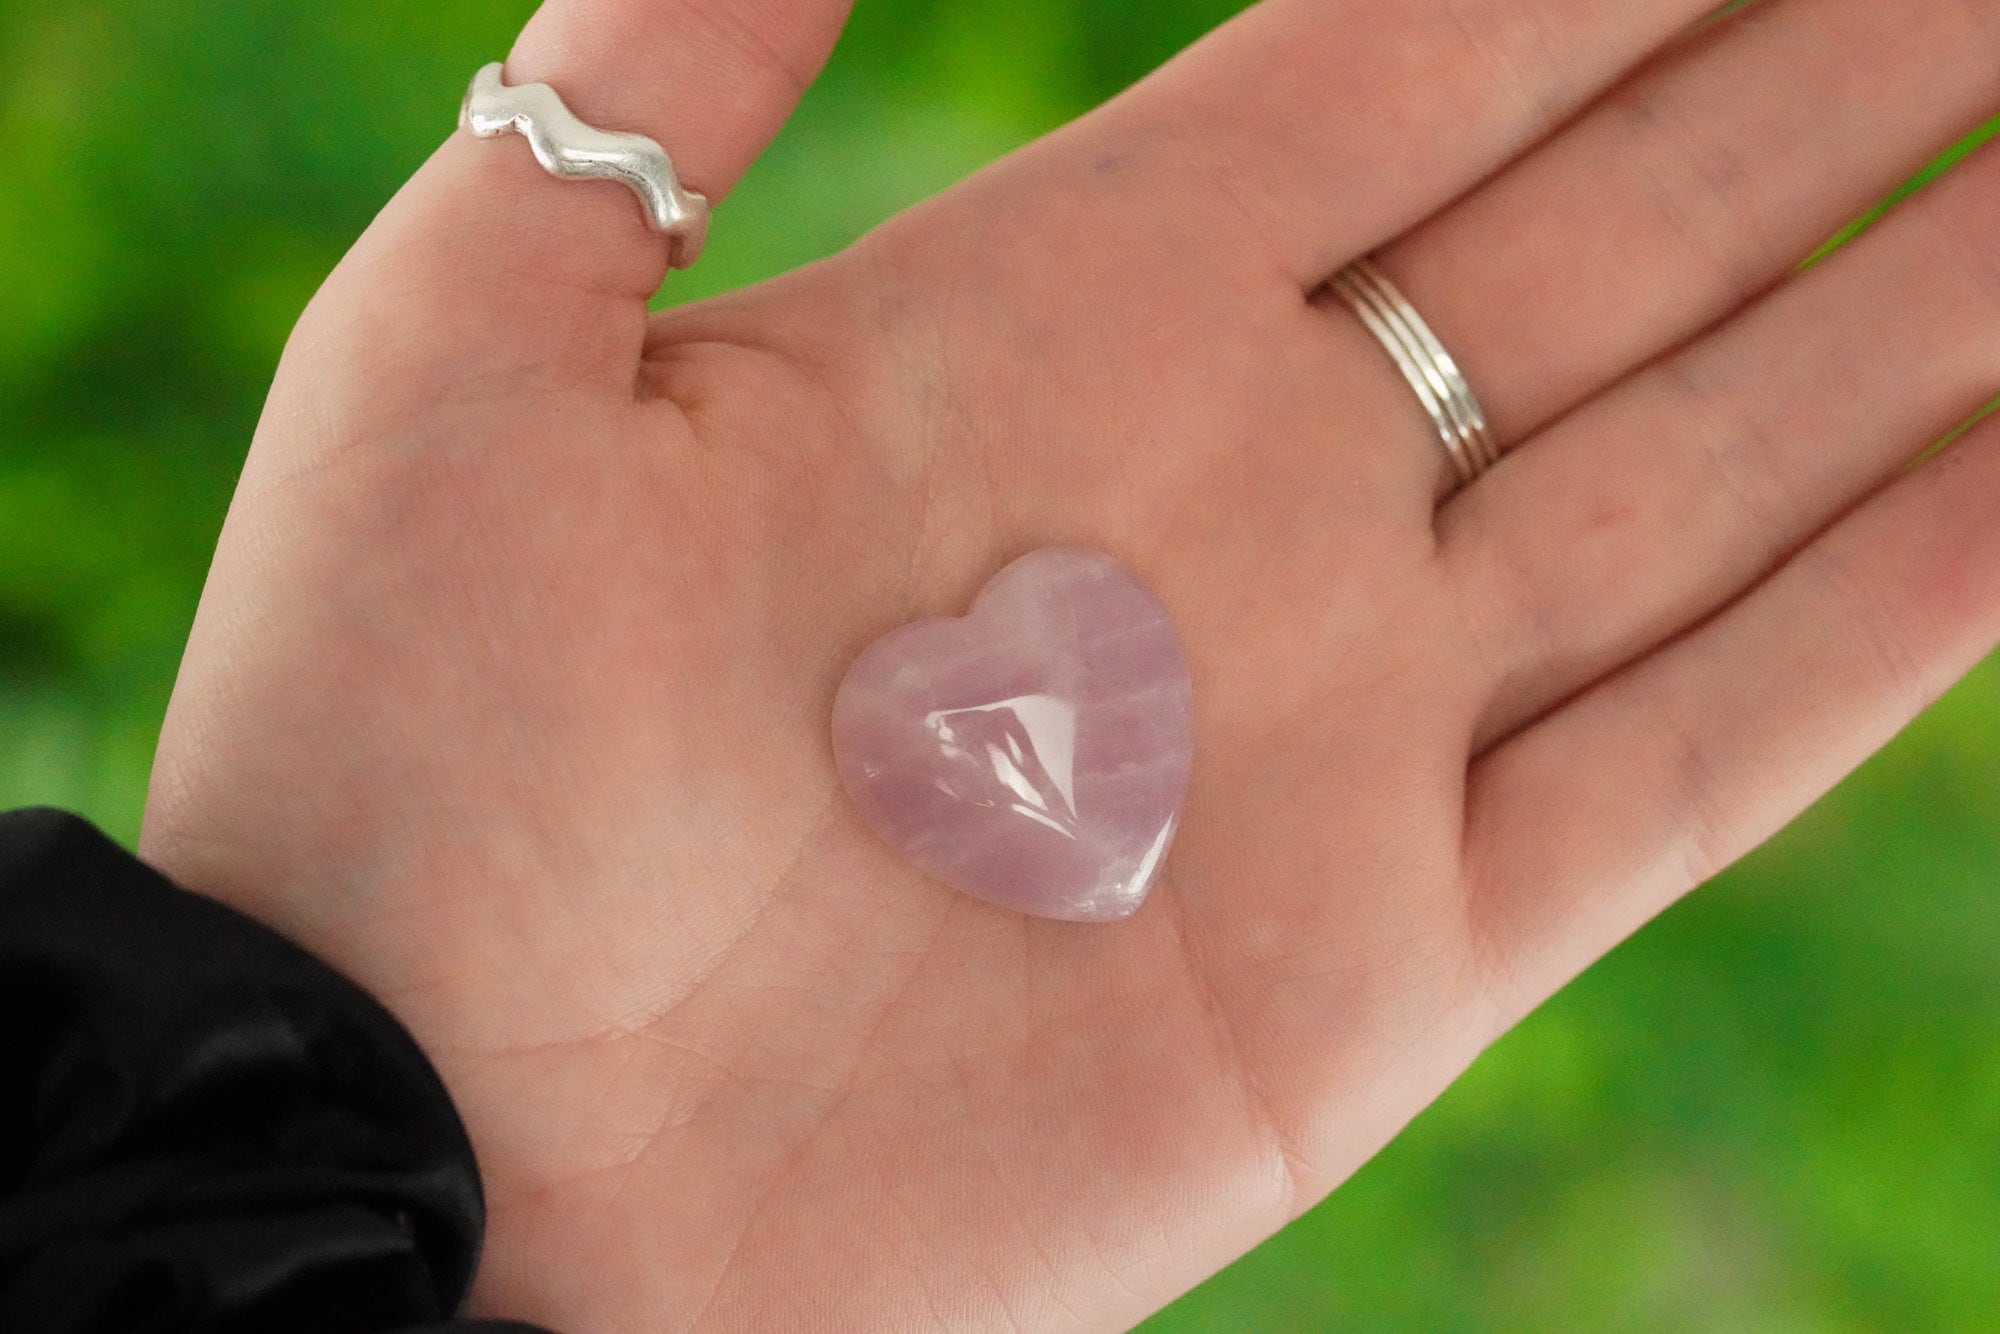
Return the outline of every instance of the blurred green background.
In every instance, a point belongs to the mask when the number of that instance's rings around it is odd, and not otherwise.
[[[2000,1331],[2000,679],[1992,663],[1778,841],[1641,934],[1524,1024],[1331,1201],[1156,1319],[1148,1330]],[[0,2],[0,625],[0,806],[37,802],[80,808],[129,841],[136,833],[151,749],[211,546],[282,341],[316,284],[401,181],[449,129],[469,72],[506,51],[529,0],[359,0],[330,4]],[[708,258],[676,292],[695,296],[757,279],[837,248],[886,215],[1114,92],[1236,8],[1229,0],[863,0],[847,39],[787,133],[723,209]]]

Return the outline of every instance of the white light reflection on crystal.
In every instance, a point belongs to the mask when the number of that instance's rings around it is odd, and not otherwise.
[[[1078,825],[1074,789],[1076,713],[1072,704],[1051,695],[1031,694],[983,705],[930,712],[923,721],[947,757],[976,765],[1016,799],[1009,808],[1074,839]],[[975,745],[984,755],[973,754]],[[970,800],[972,794],[956,793]]]

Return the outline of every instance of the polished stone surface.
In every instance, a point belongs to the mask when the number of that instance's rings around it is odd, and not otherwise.
[[[1069,921],[1122,919],[1138,908],[1166,855],[1185,793],[1192,755],[1192,687],[1180,642],[1165,607],[1127,568],[1105,556],[1076,548],[1044,548],[1013,561],[988,582],[965,617],[922,619],[889,632],[854,660],[835,698],[833,748],[842,783],[869,826],[926,872],[978,898],[1025,913]]]

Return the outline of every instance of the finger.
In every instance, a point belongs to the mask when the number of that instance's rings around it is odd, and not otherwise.
[[[2000,641],[2000,418],[1993,419],[1831,529],[1750,596],[1698,631],[1607,681],[1477,762],[1470,775],[1467,852],[1475,927],[1516,1015],[1685,892],[1763,841],[1887,741]]]
[[[513,365],[560,359],[564,378],[591,366],[628,381],[645,334],[645,304],[665,275],[669,246],[646,226],[639,202],[616,181],[564,181],[544,173],[519,135],[481,141],[463,129],[453,134],[389,206],[344,268],[372,272],[371,288],[389,284],[400,298],[393,310],[377,300],[371,339],[405,342],[463,356],[500,353]],[[582,121],[601,128],[646,134],[666,148],[683,186],[718,202],[774,136],[824,61],[846,16],[847,0],[548,0],[525,28],[506,63],[506,83],[548,82]],[[440,104],[440,125],[449,128],[454,106]]]
[[[1450,0],[1439,3],[1328,3],[1324,0],[1265,0],[1212,34],[1093,118],[1093,152],[1104,162],[1160,161],[1159,177],[1185,202],[1190,179],[1220,190],[1241,215],[1243,235],[1262,244],[1303,291],[1318,286],[1333,270],[1426,217],[1539,138],[1711,6],[1712,0]]]
[[[1772,0],[1709,30],[1624,83],[1574,125],[1388,250],[1381,258],[1475,381],[1499,440],[1517,440],[1668,347],[1678,344],[1782,277],[1813,249],[1994,109],[1993,72],[2000,57],[2000,8],[1975,0]]]
[[[1563,420],[1464,492],[1439,517],[1441,553],[1497,685],[1475,742],[1481,747],[1735,597],[1832,519],[2000,392],[2000,144],[1981,151],[1858,240],[1695,345],[1654,366]]]

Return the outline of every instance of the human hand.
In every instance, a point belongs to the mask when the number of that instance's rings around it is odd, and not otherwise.
[[[2000,28],[1978,5],[1777,0],[1624,76],[1702,6],[1528,0],[1343,8],[1272,0],[1121,100],[812,268],[733,298],[648,318],[663,255],[620,190],[548,181],[517,143],[448,142],[332,278],[293,338],[231,517],[163,741],[145,851],[177,877],[274,922],[381,994],[439,1061],[481,1149],[494,1211],[481,1305],[566,1328],[1125,1324],[1206,1275],[1344,1178],[1511,1021],[1664,904],[1770,832],[1882,740],[2000,636],[2000,444],[1989,427],[1830,528],[2000,385],[1991,153],[1804,278],[1763,297],[1796,258],[1984,111]],[[926,882],[858,827],[837,793],[825,737],[831,689],[856,649],[910,616],[953,611],[1009,555],[1059,541],[1116,553],[1172,607],[1196,674],[1196,779],[1166,876],[1135,919],[1084,929],[997,913]],[[552,80],[589,121],[659,136],[693,187],[719,195],[775,128],[839,15],[712,7],[701,16],[555,0],[521,41],[509,77]],[[1466,368],[1515,456],[1439,510],[1443,461],[1405,386],[1344,309],[1306,295],[1349,259],[1399,235],[1384,259]],[[1466,192],[1605,87],[1619,90],[1535,153]]]

